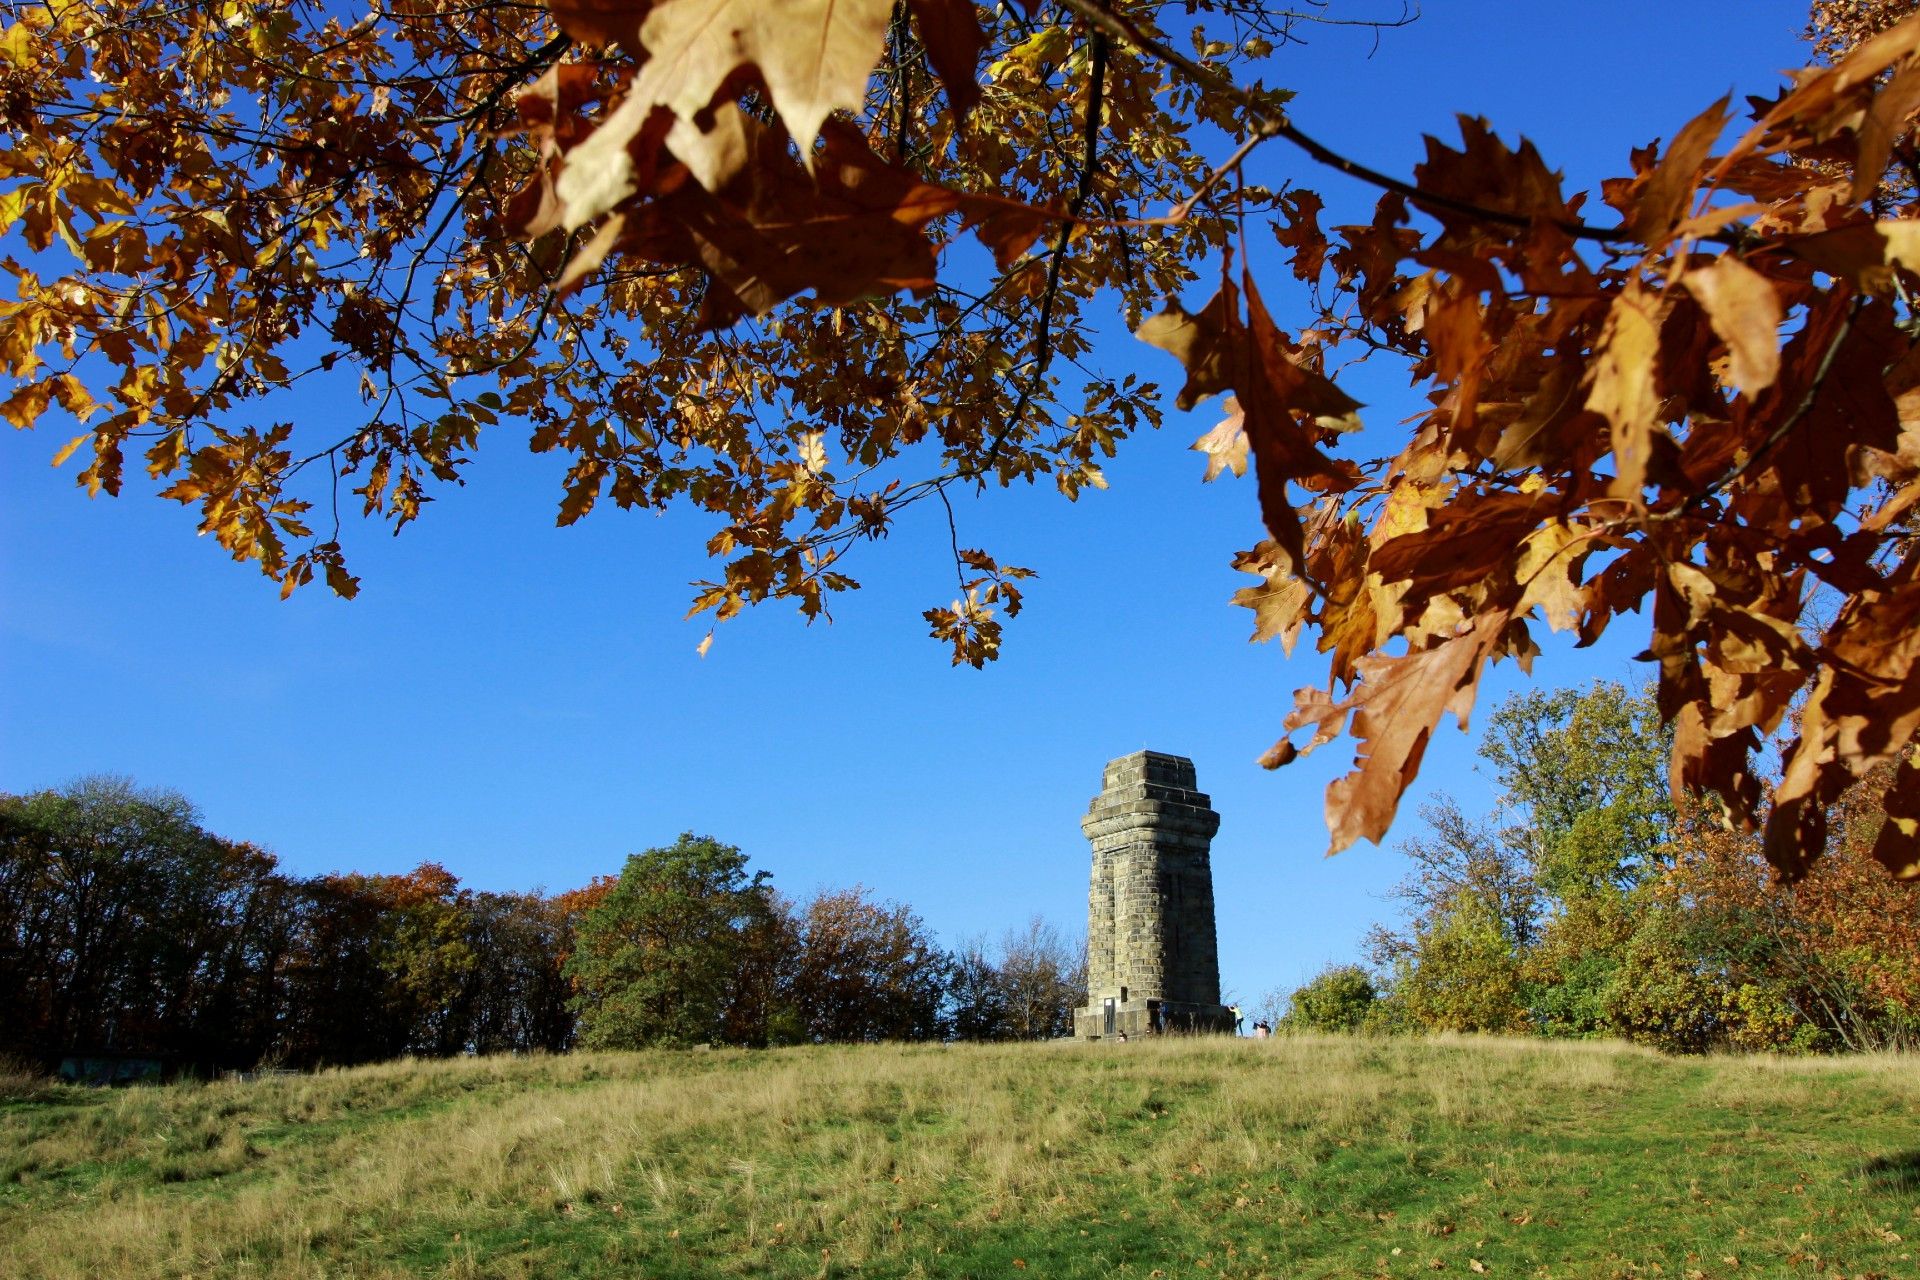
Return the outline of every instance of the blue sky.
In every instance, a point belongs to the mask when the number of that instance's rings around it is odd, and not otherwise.
[[[1444,731],[1389,843],[1326,858],[1321,792],[1352,758],[1344,740],[1274,775],[1257,768],[1298,686],[1325,681],[1322,659],[1246,643],[1251,616],[1225,602],[1247,580],[1227,563],[1260,535],[1250,482],[1200,483],[1202,460],[1186,446],[1220,417],[1211,402],[1130,443],[1106,469],[1111,488],[1070,506],[1048,492],[997,492],[960,510],[962,540],[1040,571],[997,665],[953,670],[919,614],[953,596],[944,521],[924,507],[852,565],[866,589],[838,600],[830,627],[766,606],[722,627],[707,658],[695,655],[707,623],[683,620],[691,581],[708,576],[702,520],[600,511],[568,530],[553,527],[559,468],[500,427],[467,478],[397,540],[370,525],[347,531],[362,596],[346,604],[312,587],[283,604],[267,582],[196,537],[189,512],[143,497],[90,502],[46,462],[68,435],[56,425],[0,438],[0,790],[22,792],[105,771],[185,791],[216,832],[270,846],[292,871],[399,871],[431,858],[479,888],[572,887],[689,828],[738,845],[791,894],[856,882],[915,907],[946,941],[1000,932],[1037,912],[1076,932],[1084,925],[1088,849],[1077,828],[1107,758],[1146,747],[1191,756],[1224,821],[1213,848],[1223,980],[1244,1001],[1354,955],[1369,924],[1396,914],[1385,893],[1406,869],[1392,842],[1417,830],[1416,803],[1439,788],[1480,809],[1491,799],[1466,736]],[[1405,175],[1422,152],[1421,133],[1452,139],[1455,112],[1487,115],[1506,138],[1524,132],[1576,187],[1625,170],[1628,149],[1671,134],[1721,93],[1770,93],[1803,56],[1804,6],[1772,1],[1591,4],[1436,0],[1415,25],[1382,38],[1331,30],[1276,58],[1270,81],[1298,89],[1294,118],[1307,132],[1373,167]],[[1644,635],[1630,616],[1594,651],[1551,643],[1534,676],[1547,686],[1635,678]],[[1363,218],[1376,195],[1274,143],[1249,162],[1257,181],[1308,184],[1328,198],[1326,225]],[[1391,370],[1369,368],[1342,379],[1383,439],[1420,404]],[[1100,342],[1094,361],[1178,386],[1174,362],[1117,331]],[[1482,711],[1527,681],[1507,666],[1483,687]]]

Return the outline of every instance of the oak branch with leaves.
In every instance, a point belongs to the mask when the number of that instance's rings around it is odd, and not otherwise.
[[[1239,555],[1259,640],[1312,634],[1333,659],[1329,687],[1300,690],[1270,766],[1348,733],[1357,764],[1327,795],[1334,848],[1383,835],[1443,713],[1465,720],[1489,663],[1532,661],[1539,622],[1592,642],[1624,612],[1646,612],[1675,789],[1715,796],[1731,825],[1765,824],[1767,857],[1791,877],[1824,849],[1826,809],[1869,768],[1899,769],[1875,855],[1901,878],[1920,878],[1920,363],[1911,290],[1920,284],[1920,23],[1904,0],[1814,6],[1823,56],[1732,136],[1724,101],[1630,158],[1593,223],[1540,155],[1472,119],[1404,178],[1376,173],[1299,133],[1259,64],[1296,34],[1297,13],[1247,0],[1020,0],[592,0],[424,2],[56,0],[19,7],[0,40],[0,228],[9,238],[0,353],[18,386],[1,408],[16,426],[76,419],[87,490],[118,492],[130,447],[222,546],[292,591],[319,574],[343,596],[357,589],[341,551],[342,508],[406,525],[503,420],[527,424],[533,449],[568,458],[562,524],[608,499],[626,508],[691,504],[719,520],[695,612],[787,597],[811,618],[852,581],[842,561],[910,505],[989,485],[1050,482],[1071,500],[1128,433],[1159,424],[1156,387],[1087,367],[1092,303],[1116,300],[1139,335],[1185,366],[1182,407],[1225,393],[1225,420],[1202,440],[1209,472],[1254,470],[1268,539]],[[1397,457],[1365,464],[1342,451],[1359,406],[1327,377],[1326,354],[1348,343],[1401,355],[1430,394]],[[991,659],[1028,573],[954,539],[959,598],[926,616],[959,663]],[[1287,144],[1384,192],[1370,223],[1324,229],[1317,196],[1250,185],[1239,164],[1261,144]],[[1290,333],[1269,313],[1238,237],[1273,234],[1318,303]],[[361,413],[299,428],[282,419],[299,384],[345,377],[360,389]],[[1213,299],[1192,313],[1174,300],[1220,262]],[[1755,753],[1776,732],[1788,743],[1770,788]],[[1202,27],[1177,42],[1164,25],[1199,11]],[[1202,154],[1210,129],[1239,141],[1228,155]]]

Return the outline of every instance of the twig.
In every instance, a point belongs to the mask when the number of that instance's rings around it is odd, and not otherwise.
[[[1108,47],[1106,34],[1096,28],[1091,41],[1089,97],[1083,131],[1083,159],[1078,186],[1052,246],[1046,283],[1042,295],[1032,372],[1014,406],[995,435],[975,472],[984,485],[985,475],[993,469],[1007,437],[1025,417],[1050,365],[1053,351],[1051,325],[1065,251],[1080,214],[1092,191],[1094,175],[1098,166],[1098,138],[1102,120]]]
[[[949,531],[950,546],[961,596],[964,600],[967,594],[967,584],[958,541],[956,517],[944,482],[933,485],[933,491],[939,498],[944,508]]]
[[[1237,170],[1251,152],[1261,143],[1277,135],[1274,131],[1264,128],[1257,128],[1253,134],[1224,162],[1210,173],[1187,199],[1175,206],[1170,216],[1173,221],[1183,221],[1195,206],[1226,176]]]
[[[1433,192],[1348,159],[1300,131],[1281,113],[1261,102],[1223,74],[1183,54],[1151,36],[1120,15],[1101,6],[1098,0],[1059,0],[1062,5],[1115,38],[1174,67],[1209,92],[1230,96],[1245,106],[1254,125],[1254,134],[1285,138],[1316,161],[1366,183],[1394,193],[1427,210],[1441,209],[1484,221],[1522,228],[1544,221],[1573,238],[1608,243],[1643,244],[1644,240],[1626,227],[1598,227],[1575,220],[1542,217],[1494,209]],[[1720,231],[1699,238],[1732,247],[1743,242],[1737,231]]]

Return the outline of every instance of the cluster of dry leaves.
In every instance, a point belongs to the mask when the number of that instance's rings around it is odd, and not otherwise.
[[[968,0],[550,0],[547,12],[485,4],[450,15],[403,0],[350,25],[312,4],[191,6],[161,15],[104,0],[31,11],[1,39],[0,121],[10,130],[0,222],[22,225],[30,249],[0,323],[0,356],[24,383],[4,412],[26,426],[52,403],[85,418],[106,386],[87,484],[116,489],[125,442],[147,434],[149,466],[228,548],[294,588],[319,568],[350,593],[337,535],[317,538],[289,479],[317,461],[402,524],[502,414],[531,420],[533,448],[571,454],[562,523],[605,498],[644,508],[682,499],[716,514],[723,573],[695,602],[722,617],[772,595],[819,613],[849,543],[882,534],[900,507],[950,487],[1050,477],[1072,498],[1129,430],[1158,422],[1149,388],[1087,372],[1082,408],[1068,412],[1059,373],[1087,351],[1086,302],[1109,292],[1187,372],[1181,405],[1230,391],[1226,420],[1202,442],[1210,472],[1255,470],[1268,539],[1240,556],[1260,639],[1313,633],[1334,659],[1331,686],[1300,691],[1272,766],[1350,732],[1360,757],[1327,796],[1334,849],[1384,833],[1443,713],[1465,720],[1488,663],[1534,657],[1533,621],[1594,641],[1621,612],[1647,610],[1676,788],[1717,795],[1734,825],[1766,824],[1768,858],[1793,876],[1824,848],[1826,811],[1857,776],[1891,761],[1900,769],[1875,855],[1901,877],[1920,877],[1920,538],[1920,367],[1910,289],[1920,283],[1919,22],[1904,3],[1816,5],[1831,64],[1807,69],[1726,146],[1727,104],[1712,106],[1602,190],[1618,221],[1593,226],[1539,154],[1474,121],[1395,182],[1367,225],[1323,229],[1310,191],[1276,196],[1237,177],[1248,148],[1280,137],[1329,159],[1285,119],[1284,97],[1242,74],[1291,35],[1290,19],[1257,5],[1211,0],[1185,54],[1159,24],[1197,6],[1085,0],[979,9]],[[1346,342],[1405,356],[1432,400],[1397,458],[1364,466],[1341,452],[1359,406],[1326,376],[1325,352]],[[301,457],[269,405],[312,349],[361,370],[368,421]],[[960,662],[991,658],[1024,572],[955,543],[961,598],[927,616]],[[1278,327],[1232,245],[1264,218],[1323,306],[1298,334]],[[1211,258],[1225,264],[1212,301],[1137,320]],[[1211,169],[1189,142],[1197,125],[1225,128],[1246,145]],[[940,456],[932,477],[902,478],[892,464],[924,439]],[[1776,732],[1790,740],[1770,797],[1754,754]],[[45,284],[37,273],[58,240],[81,266]],[[246,158],[282,167],[272,192],[243,180]]]

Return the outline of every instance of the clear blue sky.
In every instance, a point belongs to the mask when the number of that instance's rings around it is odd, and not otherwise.
[[[553,527],[559,469],[502,426],[467,476],[397,541],[370,525],[347,535],[363,594],[348,604],[312,587],[283,604],[266,581],[195,536],[190,513],[143,496],[90,502],[46,462],[68,435],[55,425],[0,441],[0,790],[23,792],[106,771],[186,792],[215,831],[271,847],[291,871],[400,871],[431,858],[479,888],[572,887],[689,828],[738,845],[791,894],[856,882],[916,908],[945,941],[999,932],[1037,912],[1076,932],[1083,928],[1088,852],[1077,826],[1108,758],[1145,747],[1192,756],[1223,820],[1214,855],[1223,981],[1246,1002],[1354,954],[1369,924],[1396,914],[1384,893],[1405,871],[1391,841],[1326,860],[1321,791],[1352,757],[1345,741],[1273,775],[1256,767],[1299,685],[1324,681],[1322,659],[1245,643],[1251,616],[1225,602],[1246,580],[1227,561],[1259,536],[1251,483],[1200,484],[1202,460],[1186,446],[1220,416],[1210,403],[1125,448],[1107,470],[1111,488],[1070,506],[1047,492],[997,492],[961,512],[963,540],[1040,571],[997,666],[953,670],[918,615],[953,596],[943,521],[924,508],[853,566],[867,588],[837,602],[831,627],[767,606],[723,627],[708,657],[695,656],[706,622],[683,620],[691,581],[708,575],[701,520],[600,511],[570,530]],[[1386,35],[1370,59],[1363,34],[1327,30],[1278,58],[1272,80],[1297,89],[1296,122],[1354,159],[1403,175],[1420,156],[1422,132],[1452,139],[1454,112],[1487,115],[1505,137],[1526,133],[1575,186],[1626,171],[1628,149],[1672,133],[1722,92],[1770,93],[1803,56],[1804,6],[1785,2],[1432,0],[1418,24]],[[1630,617],[1594,652],[1553,644],[1534,675],[1549,686],[1634,677],[1644,635]],[[1475,809],[1491,798],[1466,738],[1450,729],[1435,744],[1394,837],[1415,831],[1418,799],[1444,788]],[[1364,218],[1375,196],[1274,143],[1251,162],[1258,181],[1296,180],[1328,197],[1327,225]],[[1420,407],[1401,379],[1377,369],[1342,382],[1368,405],[1369,431],[1384,432]],[[1173,361],[1115,332],[1095,359],[1177,386]],[[1482,710],[1525,681],[1505,667],[1484,688]]]

